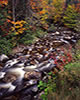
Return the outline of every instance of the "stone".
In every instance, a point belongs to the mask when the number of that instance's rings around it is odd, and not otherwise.
[[[0,56],[0,60],[1,62],[5,60],[8,60],[10,58],[4,54],[3,54],[1,55]]]
[[[57,31],[54,33],[57,35],[61,34]]]
[[[14,54],[14,57],[17,58],[20,56],[23,56],[23,53],[17,52],[19,53]]]
[[[1,80],[6,83],[12,82],[16,80],[16,76],[12,74],[6,74],[4,78]]]
[[[34,95],[34,99],[32,100],[42,100],[41,97],[42,94],[44,94],[44,91],[42,91],[39,93],[35,96]]]
[[[3,98],[0,100],[17,100],[19,98],[16,96],[11,96]]]
[[[38,86],[36,85],[35,84],[32,88],[32,92],[37,92],[38,90]]]
[[[0,66],[0,70],[2,70],[3,66],[1,64]]]
[[[2,96],[6,94],[7,92],[7,94],[14,91],[16,87],[17,86],[15,86],[10,82],[8,83],[0,83],[0,89],[2,89],[2,91],[0,91],[0,95],[2,92]],[[8,91],[5,91],[6,90]],[[4,94],[4,92],[5,92],[5,93]]]
[[[74,39],[70,40],[74,43],[78,42],[76,41],[78,40],[72,40]]]
[[[17,59],[13,59],[8,61],[7,61],[4,67],[5,68],[9,68],[13,66],[15,64],[19,62]]]
[[[69,44],[69,42],[63,39],[60,39],[62,43],[63,42],[67,44]]]
[[[40,79],[41,77],[41,73],[34,71],[28,71],[30,72],[26,72],[24,76],[24,79]]]
[[[29,81],[28,84],[30,85],[37,84],[37,80],[33,79]]]
[[[32,88],[36,85],[37,85],[38,81],[39,80],[33,79],[29,80],[22,80],[24,81],[22,85],[20,87],[19,84],[16,90],[20,91],[19,90],[21,91],[22,89],[26,90],[22,92],[25,94],[27,94],[27,92],[32,92]]]
[[[56,65],[48,62],[47,64],[42,64],[44,65],[39,67],[35,70],[37,71],[44,72],[48,72],[52,70],[55,66]]]
[[[26,49],[25,45],[21,44],[20,45],[14,48],[13,47],[12,54],[15,54],[21,52],[25,49]]]
[[[31,95],[27,94],[29,95],[24,95],[19,98],[19,100],[31,100]]]
[[[4,78],[4,77],[6,73],[4,72],[0,72],[0,79]]]
[[[69,36],[63,38],[66,39],[70,40],[72,38]]]

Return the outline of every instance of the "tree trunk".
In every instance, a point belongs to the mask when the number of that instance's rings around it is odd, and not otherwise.
[[[26,17],[31,17],[32,15],[32,11],[30,5],[30,0],[26,0]]]
[[[16,22],[15,11],[15,0],[12,0],[12,10],[13,22]],[[15,31],[15,23],[14,25],[14,33]]]

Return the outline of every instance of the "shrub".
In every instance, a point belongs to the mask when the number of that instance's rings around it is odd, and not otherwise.
[[[54,24],[50,24],[50,27],[48,28],[48,32],[55,32],[57,28],[57,27],[54,26]]]
[[[70,28],[72,28],[76,27],[77,19],[78,14],[77,11],[76,11],[74,6],[68,5],[68,6],[65,12],[64,13],[63,21],[64,25],[65,25]]]
[[[26,33],[22,34],[21,35],[19,41],[18,39],[18,43],[25,44],[26,45],[27,44],[31,44],[32,43],[34,38],[35,38],[34,33],[31,32],[33,31],[27,30]]]
[[[52,3],[54,7],[53,14],[54,12],[54,18],[53,16],[54,22],[54,23],[61,22],[62,17],[64,8],[64,0],[53,0]]]
[[[49,100],[47,97],[50,91],[51,92],[55,92],[56,90],[56,81],[55,83],[56,78],[55,74],[54,74],[51,72],[49,72],[48,75],[49,75],[48,80],[47,82],[41,81],[39,83],[38,88],[40,88],[40,90],[44,90],[44,94],[41,95],[42,100]]]
[[[73,57],[75,61],[79,61],[80,59],[80,40],[78,40],[75,46],[75,48],[73,48]]]
[[[0,54],[2,54],[2,53],[7,55],[10,54],[13,47],[13,46],[10,40],[5,39],[7,38],[1,38],[0,36]]]
[[[51,57],[54,61],[55,65],[56,63],[56,68],[61,71],[64,71],[64,66],[69,63],[72,62],[73,58],[72,60],[72,54],[71,53],[72,47],[71,46],[66,50],[67,49],[62,47],[58,50],[55,51],[57,51],[57,55],[59,55],[57,59],[56,57],[56,53],[52,55],[51,56]]]
[[[9,26],[7,22],[7,15],[8,17],[7,10],[7,6],[4,5],[0,5],[0,35],[4,35],[4,34],[8,33],[9,29],[6,29],[10,27]],[[0,2],[0,4],[1,4],[1,3]]]
[[[78,32],[80,32],[80,15],[79,13],[77,19],[76,23],[76,27],[73,28]]]
[[[67,68],[64,72],[60,72],[56,74],[51,73],[51,72],[47,75],[49,75],[48,77],[48,81],[46,82],[40,81],[38,86],[42,91],[44,88],[44,92],[41,96],[42,100],[79,100],[80,96],[79,93],[80,95],[80,74],[79,76],[80,70],[80,63],[78,62],[79,63],[75,62],[77,63],[71,63],[65,66]]]
[[[42,29],[38,28],[37,27],[35,34],[35,36],[39,38],[44,36],[44,35],[48,33],[46,31],[45,33]]]

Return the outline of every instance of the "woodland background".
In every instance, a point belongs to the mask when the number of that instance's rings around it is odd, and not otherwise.
[[[20,44],[25,44],[23,45],[30,44],[38,37],[43,37],[46,33],[55,31],[59,26],[64,26],[70,28],[75,31],[80,32],[80,8],[80,0],[0,0],[0,45],[0,53],[2,53],[9,54],[14,47]]]
[[[80,0],[0,0],[0,55],[3,54],[9,55],[12,54],[12,49],[20,45],[25,46],[30,45],[36,41],[37,39],[41,39],[46,35],[49,33],[53,33],[57,32],[58,28],[63,27],[68,28],[66,29],[72,30],[69,32],[76,33],[75,37],[76,36],[79,36],[76,34],[80,34]],[[42,100],[79,100],[80,98],[80,40],[76,42],[74,48],[68,47],[68,49],[64,49],[65,45],[62,49],[59,49],[59,52],[57,51],[58,55],[59,53],[60,52],[64,52],[64,53],[59,60],[60,61],[62,61],[62,66],[56,59],[58,58],[54,57],[54,59],[55,63],[59,70],[56,70],[56,68],[54,68],[54,71],[52,71],[46,74],[48,76],[48,80],[46,82],[44,81],[40,81],[38,85],[38,87],[43,93],[41,96]],[[25,96],[23,95],[22,94],[22,98],[18,96],[20,99],[15,99],[18,97],[14,96],[12,96],[11,99],[3,99],[6,100],[15,100],[25,100]],[[32,52],[39,50],[35,47],[33,48],[36,49]],[[70,35],[69,33],[69,39],[72,39]],[[0,65],[0,67],[2,63],[4,64],[4,62],[1,63]],[[43,65],[44,63],[46,61],[43,61]],[[70,54],[68,51],[69,48]],[[12,62],[13,64],[13,59]]]

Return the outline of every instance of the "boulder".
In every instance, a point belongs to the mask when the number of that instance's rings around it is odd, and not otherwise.
[[[9,58],[7,55],[3,54],[1,55],[0,56],[0,62],[3,62],[4,60],[8,60]]]

